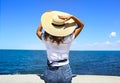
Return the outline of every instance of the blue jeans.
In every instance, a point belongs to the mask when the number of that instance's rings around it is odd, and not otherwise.
[[[44,73],[44,79],[45,83],[71,83],[72,79],[72,74],[71,69],[69,64],[62,66],[57,69],[55,68],[56,69],[48,67],[47,69]]]

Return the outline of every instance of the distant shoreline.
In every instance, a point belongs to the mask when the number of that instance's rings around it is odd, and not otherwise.
[[[45,49],[41,50],[42,49],[0,49],[1,50],[18,50],[22,51],[20,50],[31,51],[36,51],[34,50],[39,51],[47,51]],[[72,51],[94,51],[92,52],[97,51],[109,51],[107,52],[112,51],[120,51],[120,50],[69,50]]]

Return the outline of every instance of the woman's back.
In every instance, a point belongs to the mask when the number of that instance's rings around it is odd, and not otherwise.
[[[50,38],[47,38],[47,40],[44,39],[44,35],[43,33],[42,40],[46,47],[47,51],[47,55],[48,59],[50,62],[50,63],[54,61],[58,61],[67,59],[67,61],[61,64],[60,64],[57,63],[52,66],[61,66],[69,63],[69,61],[68,56],[69,58],[69,52],[71,44],[74,39],[74,34],[72,34],[68,36],[64,37],[63,43],[62,41],[60,44],[57,44],[55,41],[54,43],[50,41]]]

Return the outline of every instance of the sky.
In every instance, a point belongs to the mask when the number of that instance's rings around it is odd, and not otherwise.
[[[81,20],[84,24],[85,25],[82,31],[79,36],[75,39],[71,46],[71,50],[120,50],[120,5],[120,0],[0,0],[0,49],[22,49],[41,50],[46,50],[45,46],[36,35],[36,31],[40,22],[41,15],[48,10],[54,10],[66,12],[71,14],[75,16]]]

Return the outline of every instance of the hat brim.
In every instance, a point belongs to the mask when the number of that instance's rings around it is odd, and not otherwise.
[[[54,15],[71,15],[69,14],[64,12],[56,11],[53,11],[49,12],[45,12],[41,17],[41,23],[44,30],[48,33],[54,36],[65,36],[69,35],[74,32],[75,28],[76,28],[76,24],[73,19],[71,19],[67,21],[66,21],[64,26],[56,26],[52,25],[52,20]]]

